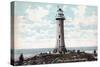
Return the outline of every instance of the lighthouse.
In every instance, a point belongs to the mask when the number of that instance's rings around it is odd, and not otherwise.
[[[65,54],[66,50],[67,51],[65,46],[64,35],[64,22],[65,18],[63,12],[64,11],[60,8],[58,8],[56,18],[56,48],[52,51],[55,53]]]

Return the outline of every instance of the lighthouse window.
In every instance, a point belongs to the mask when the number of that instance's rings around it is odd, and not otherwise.
[[[60,27],[60,24],[59,25]]]
[[[59,37],[60,39],[60,34]]]
[[[59,39],[59,43],[60,45],[60,41]]]

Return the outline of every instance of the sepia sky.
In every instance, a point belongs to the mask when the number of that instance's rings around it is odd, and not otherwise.
[[[38,48],[54,48],[56,45],[56,20],[55,20],[57,12],[57,6],[61,7],[64,12],[64,13],[66,20],[64,22],[64,29],[65,43],[66,47],[86,47],[97,46],[97,8],[96,6],[92,6],[76,5],[54,4],[41,3],[25,2],[15,2],[15,12],[14,16],[15,34],[15,49],[21,49]]]

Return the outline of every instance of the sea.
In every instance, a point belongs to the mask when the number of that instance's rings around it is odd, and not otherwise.
[[[18,60],[18,59],[21,53],[22,55],[23,53],[24,58],[27,58],[32,57],[41,53],[45,53],[52,52],[54,48],[38,48],[34,49],[14,49],[14,59],[17,60]],[[73,50],[77,51],[78,50],[83,51],[87,53],[93,53],[95,49],[97,52],[97,47],[75,47],[73,48],[65,48],[68,50]],[[12,50],[13,50],[13,49],[12,48]]]

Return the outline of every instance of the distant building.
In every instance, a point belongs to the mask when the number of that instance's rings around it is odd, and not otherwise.
[[[56,20],[57,27],[57,31],[56,35],[57,33],[56,40],[56,47],[53,51],[54,53],[58,53],[63,54],[67,51],[65,47],[64,36],[64,22],[65,18],[63,12],[63,11],[60,7],[57,11]]]

